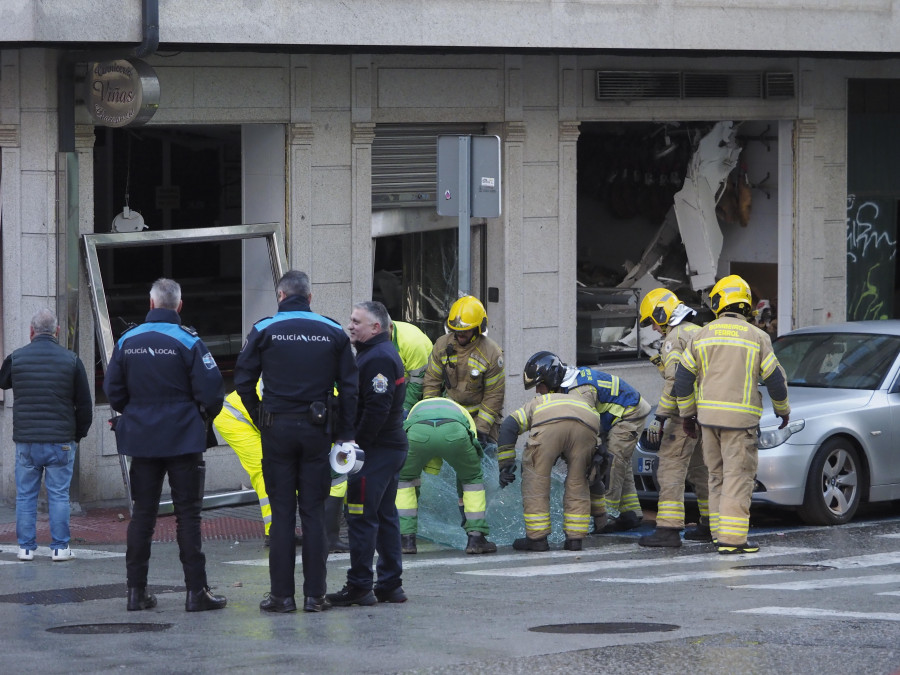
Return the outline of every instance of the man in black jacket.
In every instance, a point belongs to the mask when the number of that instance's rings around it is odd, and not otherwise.
[[[69,492],[77,444],[86,435],[92,423],[92,402],[84,366],[77,355],[58,344],[59,327],[56,316],[48,309],[41,309],[32,317],[30,329],[30,344],[16,350],[5,359],[0,370],[0,389],[13,389],[13,439],[16,445],[16,527],[19,550],[17,556],[20,561],[32,561],[36,547],[36,524],[37,502],[43,474],[47,495],[51,539],[51,558],[54,562],[71,560]]]
[[[131,457],[130,475],[133,510],[127,533],[126,562],[129,612],[156,607],[156,597],[146,593],[151,547],[164,477],[168,476],[176,518],[176,533],[187,592],[184,609],[190,612],[224,608],[226,597],[212,594],[208,586],[201,536],[201,516],[205,477],[203,453],[206,449],[207,423],[219,413],[224,399],[223,379],[214,359],[194,330],[181,325],[179,314],[182,308],[181,287],[176,281],[162,278],[153,283],[150,293],[150,310],[144,323],[125,332],[117,342],[107,368],[104,387],[112,408],[121,414],[115,428],[118,452]]]
[[[261,432],[263,476],[272,511],[269,558],[270,591],[260,604],[261,612],[295,612],[295,529],[298,506],[303,534],[302,549],[304,612],[319,612],[331,607],[325,598],[328,544],[324,525],[324,505],[332,484],[328,453],[332,442],[352,441],[357,399],[358,378],[349,338],[339,324],[310,310],[311,288],[308,274],[293,270],[286,273],[277,283],[278,314],[255,323],[234,367],[235,388],[254,424]],[[262,375],[262,401],[256,390]],[[340,394],[331,406],[335,384]]]
[[[328,595],[327,599],[335,606],[372,605],[378,602],[404,602],[407,598],[402,588],[402,560],[399,521],[396,502],[399,474],[407,455],[407,437],[402,427],[404,402],[406,386],[404,365],[391,339],[389,314],[381,302],[369,301],[354,305],[347,331],[356,347],[360,389],[355,431],[356,442],[365,453],[363,469],[349,477],[347,494],[350,561],[346,584],[341,591]],[[375,551],[379,554],[376,580],[372,568]]]

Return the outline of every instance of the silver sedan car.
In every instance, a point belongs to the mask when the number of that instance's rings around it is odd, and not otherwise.
[[[789,426],[781,430],[763,386],[763,415],[759,423],[759,462],[752,502],[796,509],[801,518],[809,524],[828,525],[844,523],[852,518],[861,502],[900,500],[900,323],[900,319],[841,323],[798,329],[773,340],[774,350],[787,375],[791,410]],[[649,447],[644,436],[634,454],[633,466],[639,498],[656,499],[656,448]]]

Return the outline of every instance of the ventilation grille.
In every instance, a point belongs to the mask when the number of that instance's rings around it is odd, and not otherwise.
[[[794,98],[795,92],[794,74],[790,72],[784,72],[774,73],[765,74],[765,97],[769,99],[778,98],[785,99]]]
[[[434,205],[436,201],[437,136],[442,134],[479,135],[484,134],[484,126],[480,124],[430,124],[420,125],[378,124],[375,128],[375,136],[372,147],[372,208],[414,207]]]
[[[596,96],[597,100],[646,99],[676,99],[681,97],[681,88],[680,73],[659,71],[660,72],[610,71],[597,71],[597,89]]]
[[[762,74],[750,72],[684,72],[683,76],[684,98],[760,98],[762,94]]]
[[[689,99],[721,98],[732,99],[794,98],[794,74],[789,72],[771,73],[744,71],[721,72],[701,71],[596,71],[596,100]]]

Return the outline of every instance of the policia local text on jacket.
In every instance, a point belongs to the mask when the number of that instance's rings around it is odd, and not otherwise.
[[[698,331],[683,353],[675,378],[673,392],[682,418],[695,418],[701,427],[704,456],[709,472],[709,506],[711,531],[721,553],[754,552],[758,547],[748,545],[749,511],[757,465],[757,432],[762,405],[757,383],[761,378],[767,388],[777,415],[785,419],[790,413],[785,375],[773,352],[769,336],[737,312],[722,311],[717,318]]]
[[[349,338],[338,323],[311,311],[308,275],[291,270],[278,282],[278,314],[258,321],[252,328],[235,366],[235,387],[252,421],[261,431],[263,476],[272,512],[269,559],[270,596],[259,605],[263,611],[286,612],[295,610],[295,532],[298,503],[303,534],[302,550],[303,592],[311,611],[319,611],[326,591],[326,569],[327,547],[324,523],[324,505],[330,489],[331,474],[328,456],[332,442],[353,439],[353,425],[357,406],[358,373]],[[261,403],[255,389],[261,376],[264,384]],[[329,406],[336,385],[339,394],[334,405]]]
[[[226,599],[209,593],[200,529],[205,475],[204,452],[206,448],[207,422],[220,411],[224,397],[223,379],[214,359],[196,333],[180,325],[181,289],[176,282],[162,279],[154,283],[151,293],[151,309],[145,323],[125,332],[117,342],[107,368],[104,387],[112,408],[123,414],[117,420],[115,431],[119,454],[132,456],[130,471],[133,512],[127,535],[126,562],[129,610],[150,609],[156,605],[156,597],[146,593],[152,539],[164,477],[168,476],[176,518],[177,537],[187,591],[186,610],[195,611],[225,607]]]

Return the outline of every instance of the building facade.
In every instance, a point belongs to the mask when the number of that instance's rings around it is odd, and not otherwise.
[[[18,1],[0,8],[0,223],[2,227],[2,345],[4,354],[27,342],[29,318],[40,305],[58,309],[68,343],[96,373],[96,424],[81,446],[72,499],[88,504],[121,502],[126,494],[100,385],[103,370],[80,237],[112,231],[115,218],[137,210],[151,232],[275,222],[282,232],[288,266],[310,272],[314,309],[345,323],[354,302],[374,297],[384,300],[394,316],[419,323],[435,335],[459,284],[458,220],[436,214],[435,139],[441,135],[488,135],[500,138],[501,216],[471,220],[470,287],[488,309],[491,334],[506,352],[508,410],[524,401],[520,366],[537,349],[554,349],[568,362],[601,363],[657,400],[657,373],[635,354],[605,351],[634,318],[634,296],[618,307],[618,290],[667,282],[695,264],[678,257],[680,238],[671,239],[671,198],[684,182],[699,143],[718,123],[730,124],[741,154],[722,191],[717,221],[722,241],[712,260],[715,274],[742,273],[773,309],[780,330],[865,316],[861,298],[868,257],[880,252],[887,269],[894,270],[898,189],[869,167],[883,165],[900,103],[894,87],[900,78],[900,8],[891,0],[719,0],[547,0],[342,2],[171,3],[77,0],[55,3]],[[263,274],[241,243],[108,253],[101,261],[113,333],[144,317],[150,283],[159,276],[173,276],[185,286],[184,322],[196,325],[226,371],[251,323],[275,307],[245,302]],[[136,57],[154,69],[160,88],[158,108],[145,126],[113,128],[94,121],[85,107],[87,64]],[[0,497],[9,503],[15,495],[10,393],[0,411]],[[241,468],[227,446],[209,450],[208,491],[240,486]],[[877,316],[893,316],[893,275],[882,283]]]

